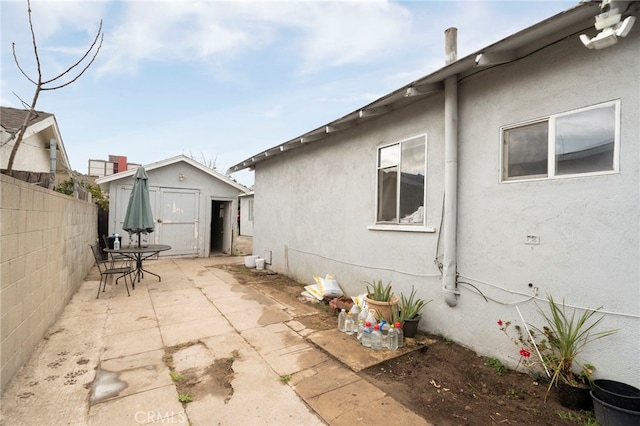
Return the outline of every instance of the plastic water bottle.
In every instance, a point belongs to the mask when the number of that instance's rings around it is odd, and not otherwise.
[[[357,329],[357,340],[362,341],[362,337],[364,328],[364,324],[363,320],[359,320],[358,326]]]
[[[344,332],[345,332],[345,327],[346,317],[347,317],[345,309],[343,308],[339,314],[338,317],[338,327],[339,331]]]
[[[114,245],[114,250],[120,250],[120,239],[118,234],[117,233],[113,235],[115,237],[113,245]]]
[[[373,326],[378,323],[375,317],[375,312],[372,308],[367,314],[367,316],[365,322],[366,323],[367,321],[371,323],[372,327]]]
[[[368,320],[363,328],[362,341],[362,345],[366,347],[371,347],[372,342],[371,337],[372,333],[371,324]]]
[[[351,312],[348,312],[345,321],[345,331],[347,335],[353,335],[354,333],[354,323],[353,316]]]
[[[395,324],[395,328],[397,335],[398,344],[398,348],[404,347],[403,346],[403,340],[404,336],[402,327],[400,322],[396,322]]]
[[[398,335],[393,324],[392,324],[388,332],[388,349],[393,350],[397,350],[398,348]]]
[[[367,311],[363,308],[362,308],[359,313],[358,316],[358,321],[362,321],[363,325],[367,320],[367,315],[368,315]]]
[[[388,339],[389,325],[384,318],[382,320],[379,325],[380,333],[381,333],[382,345],[383,348],[388,348]]]
[[[372,333],[371,334],[371,348],[375,350],[381,350],[382,348],[382,336],[379,329],[379,324],[376,324]]]

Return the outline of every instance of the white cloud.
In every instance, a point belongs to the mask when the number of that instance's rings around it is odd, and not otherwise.
[[[298,60],[300,70],[311,73],[318,69],[362,62],[372,62],[393,51],[409,33],[410,13],[395,3],[379,2],[189,2],[123,2],[123,19],[106,31],[105,47],[100,68],[100,73],[134,73],[146,62],[205,61],[220,65],[220,61],[231,61],[265,48],[280,49]]]

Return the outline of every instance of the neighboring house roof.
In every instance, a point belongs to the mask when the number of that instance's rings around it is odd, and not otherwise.
[[[21,127],[28,112],[27,110],[8,107],[0,107],[0,124],[7,133],[13,134],[17,133],[20,127]],[[53,116],[53,114],[41,111],[35,111],[35,115],[29,122],[29,126]]]
[[[390,112],[442,91],[444,87],[444,82],[448,77],[457,75],[459,81],[488,68],[518,60],[536,52],[541,49],[568,37],[579,37],[580,32],[591,32],[594,28],[594,20],[599,11],[600,2],[585,2],[525,29],[469,55],[453,62],[426,76],[410,83],[397,90],[378,99],[371,103],[325,125],[254,155],[229,168],[228,174],[251,167],[259,162],[271,159],[288,150],[301,147],[309,143],[328,138],[333,134],[357,125],[363,122]]]
[[[56,156],[58,164],[58,170],[72,171],[70,164],[62,139],[55,115],[51,113],[35,110],[36,115],[29,120],[27,130],[25,133],[24,140],[30,135],[42,132],[48,129],[52,129],[51,137],[56,139],[57,147],[60,154]],[[4,107],[0,106],[0,127],[8,136],[2,140],[2,144],[13,141],[28,114],[28,110],[9,107]],[[49,145],[47,142],[43,148],[49,149]]]
[[[225,183],[232,186],[246,194],[250,192],[250,189],[230,178],[190,158],[180,154],[179,156],[173,157],[167,159],[152,163],[143,166],[147,172],[173,164],[180,162],[184,162]],[[137,170],[136,168],[96,179],[96,183],[100,185],[105,184],[127,177],[133,176]]]

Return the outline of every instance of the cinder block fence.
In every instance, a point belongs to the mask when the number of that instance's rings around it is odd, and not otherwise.
[[[87,245],[97,240],[97,206],[89,202],[83,201],[0,174],[0,383],[2,391],[29,358],[49,328],[55,321],[84,279],[94,263]]]

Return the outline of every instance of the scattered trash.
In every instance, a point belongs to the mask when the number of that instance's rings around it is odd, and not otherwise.
[[[337,282],[331,275],[327,274],[325,278],[322,278],[318,276],[313,277],[317,284],[305,286],[302,295],[306,297],[309,295],[321,301],[326,298],[334,298],[343,296],[344,294]]]
[[[346,311],[350,311],[354,305],[354,301],[350,298],[345,296],[340,296],[342,297],[334,298],[330,299],[329,306],[332,312],[339,311],[344,308]]]

